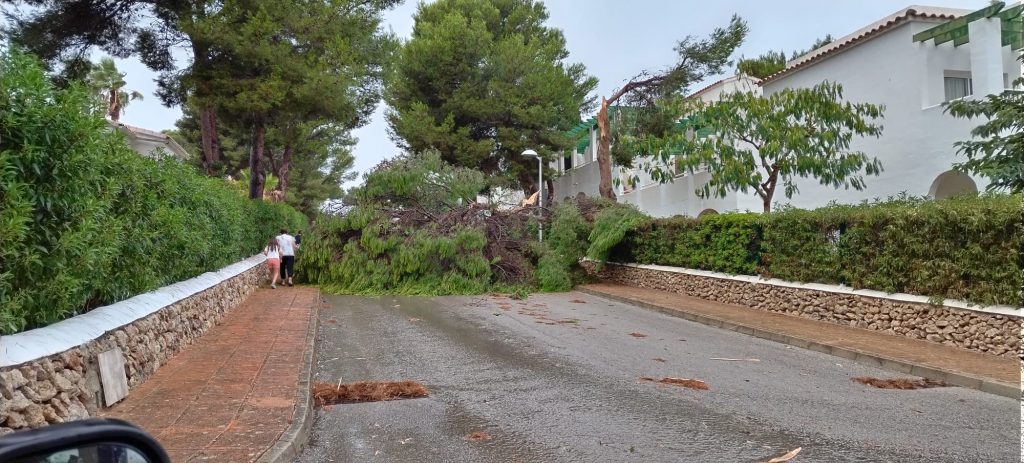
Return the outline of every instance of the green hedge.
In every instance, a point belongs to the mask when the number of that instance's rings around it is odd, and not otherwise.
[[[610,252],[611,261],[678,266],[736,274],[760,275],[792,281],[843,284],[858,288],[925,295],[937,299],[949,298],[962,299],[978,303],[1024,306],[1024,198],[1020,195],[989,195],[933,201],[903,198],[881,203],[831,206],[815,210],[788,208],[766,215],[746,214],[720,214],[699,219],[685,218],[658,219],[636,225]]]
[[[15,52],[0,56],[0,333],[7,334],[55,322],[83,311],[223,267],[257,251],[282,226],[301,227],[307,219],[289,206],[249,201],[234,187],[219,179],[205,178],[192,168],[170,158],[151,160],[129,149],[120,133],[110,131],[93,99],[84,88],[55,89],[35,59]]]

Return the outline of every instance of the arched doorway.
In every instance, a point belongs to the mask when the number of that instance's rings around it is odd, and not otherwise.
[[[962,194],[974,194],[978,193],[978,189],[974,181],[964,173],[951,170],[940,174],[933,182],[930,188],[929,197],[936,199],[943,199]]]

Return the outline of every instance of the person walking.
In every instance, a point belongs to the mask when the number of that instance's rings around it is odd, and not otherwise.
[[[302,235],[302,230],[298,230],[295,236],[295,242],[297,249],[300,245],[301,247]]]
[[[289,234],[287,228],[282,228],[276,239],[280,249],[281,257],[280,275],[282,283],[290,286],[294,286],[293,281],[296,242],[294,237]]]
[[[263,253],[267,258],[266,262],[269,273],[270,285],[272,289],[276,289],[276,283],[279,276],[281,261],[280,247],[276,238],[273,238],[268,241],[267,245],[263,251]]]

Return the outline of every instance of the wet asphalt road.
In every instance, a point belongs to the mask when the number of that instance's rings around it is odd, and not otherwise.
[[[459,462],[631,462],[755,462],[801,446],[804,450],[792,462],[1020,462],[1020,405],[1018,401],[960,388],[901,391],[871,389],[849,380],[856,376],[894,377],[898,375],[834,357],[710,327],[582,293],[533,295],[526,302],[488,297],[390,298],[327,297],[330,306],[321,311],[317,366],[318,379],[327,381],[390,380],[412,379],[424,383],[432,393],[429,398],[379,403],[340,405],[317,411],[312,437],[299,462]],[[638,381],[641,376],[699,378],[711,387],[706,392]],[[476,430],[492,435],[492,441],[472,442],[465,437]],[[709,360],[713,358],[757,358],[760,362]]]

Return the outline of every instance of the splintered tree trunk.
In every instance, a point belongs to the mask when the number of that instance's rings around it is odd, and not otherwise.
[[[609,121],[608,114],[608,101],[603,98],[598,115],[599,139],[597,149],[597,158],[600,175],[599,192],[601,196],[612,200],[616,199],[612,183],[610,151]]]
[[[250,174],[249,195],[250,199],[262,200],[264,191],[265,181],[265,174],[263,165],[263,161],[265,144],[265,126],[262,120],[257,120],[254,127],[253,144],[250,152],[249,161]]]
[[[277,190],[283,193],[287,191],[288,181],[290,169],[290,165],[293,149],[292,145],[290,143],[285,145],[280,165],[277,171],[278,181]]]
[[[203,166],[208,176],[212,174],[213,165],[219,158],[219,154],[220,150],[217,129],[216,109],[210,105],[202,109],[200,113],[200,121],[202,142]]]

